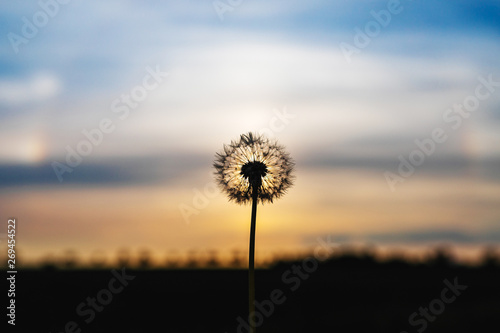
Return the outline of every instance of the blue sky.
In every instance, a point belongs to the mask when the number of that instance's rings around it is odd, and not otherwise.
[[[0,208],[5,216],[20,215],[34,231],[26,231],[26,251],[61,251],[72,243],[85,249],[102,248],[108,251],[129,244],[131,236],[126,234],[107,244],[104,239],[123,216],[122,200],[136,202],[138,212],[151,211],[149,226],[155,233],[176,234],[183,242],[166,237],[172,248],[240,247],[240,243],[227,240],[246,238],[245,209],[234,210],[221,193],[208,199],[209,204],[188,223],[178,207],[193,202],[196,191],[211,183],[211,165],[214,153],[231,140],[248,130],[264,131],[284,143],[297,161],[297,186],[283,202],[267,209],[274,220],[300,202],[304,203],[288,231],[270,227],[261,231],[264,244],[270,245],[277,238],[284,249],[302,246],[306,236],[329,233],[356,235],[392,234],[418,235],[462,233],[472,235],[498,231],[500,188],[500,88],[480,88],[489,95],[466,118],[447,111],[467,100],[484,81],[500,82],[500,4],[496,1],[401,1],[385,27],[379,24],[366,46],[356,46],[356,34],[377,25],[373,13],[387,12],[389,1],[242,1],[220,19],[212,1],[105,1],[73,1],[59,5],[53,17],[43,14],[40,2],[0,4]],[[384,172],[397,174],[401,156],[406,159],[418,148],[414,140],[428,140],[435,129],[442,129],[446,137],[413,173],[391,189]],[[68,147],[75,151],[87,137],[81,132],[99,129],[103,121],[112,127],[74,168],[67,163]],[[206,226],[226,210],[242,221],[234,231],[223,222],[212,231]],[[23,37],[23,17],[32,23],[38,14],[38,19],[48,18],[31,38]],[[132,243],[161,251],[164,242],[147,234]],[[95,217],[87,211],[101,212],[110,228],[90,227],[84,222]],[[103,205],[88,198],[110,192],[118,198],[114,204]],[[66,214],[51,212],[62,197],[73,208]],[[53,169],[56,161],[73,170],[63,174],[61,183]],[[147,92],[129,108],[122,97],[134,93]],[[341,42],[355,46],[359,51],[347,59],[341,48]],[[27,43],[12,47],[12,33],[27,39]],[[317,226],[310,230],[305,219],[318,219]],[[148,77],[153,72],[161,73],[159,83]],[[143,90],[145,80],[155,88]],[[82,229],[88,229],[89,238],[82,237]],[[79,220],[68,223],[69,217],[77,215]],[[90,202],[83,211],[80,202]],[[46,224],[46,231],[34,227]]]

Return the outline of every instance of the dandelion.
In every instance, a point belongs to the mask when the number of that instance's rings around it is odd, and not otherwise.
[[[271,202],[283,195],[292,186],[294,162],[282,146],[258,134],[249,132],[241,135],[238,141],[233,141],[228,145],[224,145],[223,151],[216,154],[214,165],[216,178],[220,186],[227,194],[229,199],[239,204],[246,204],[252,202],[249,254],[249,320],[253,333],[255,333],[255,321],[250,318],[255,312],[255,292],[254,269],[255,235],[257,204]]]

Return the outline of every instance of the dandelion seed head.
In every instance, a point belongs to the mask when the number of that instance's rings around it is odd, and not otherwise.
[[[293,172],[294,162],[284,148],[275,141],[270,140],[261,135],[249,132],[251,133],[242,134],[238,140],[224,146],[222,151],[216,154],[214,165],[216,179],[220,186],[228,195],[229,199],[241,204],[249,203],[252,199],[252,192],[255,187],[258,193],[258,201],[262,203],[266,202],[270,202],[282,196],[293,183]]]

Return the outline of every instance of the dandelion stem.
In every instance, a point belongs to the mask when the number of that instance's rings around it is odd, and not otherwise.
[[[258,189],[259,187],[253,185],[252,194],[252,206],[251,223],[250,234],[249,257],[249,321],[251,328],[250,333],[256,333],[255,322],[255,318],[251,318],[255,315],[255,275],[254,264],[255,242],[256,218],[257,209]]]

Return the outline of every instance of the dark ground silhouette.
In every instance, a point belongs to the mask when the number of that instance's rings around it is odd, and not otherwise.
[[[257,270],[256,277],[258,307],[257,323],[262,322],[257,332],[408,332],[498,332],[500,308],[500,267],[493,257],[479,268],[456,265],[439,256],[424,264],[412,264],[398,260],[381,263],[368,256],[344,256],[324,262],[311,259],[276,264],[273,268]],[[247,271],[243,269],[141,269],[133,268],[88,270],[46,268],[37,270],[18,270],[16,284],[16,327],[9,327],[8,332],[218,332],[249,332],[243,323],[247,318]]]

